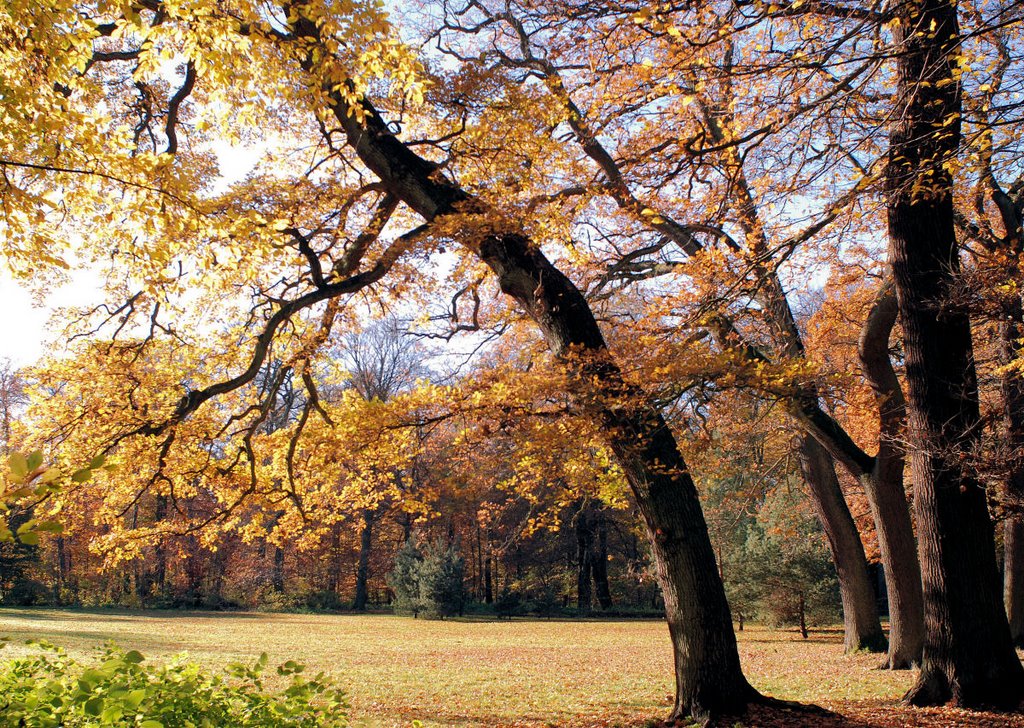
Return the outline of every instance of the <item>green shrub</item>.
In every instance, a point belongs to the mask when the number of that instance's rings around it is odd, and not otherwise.
[[[396,614],[412,614],[415,618],[423,608],[420,592],[419,568],[423,560],[423,556],[418,547],[414,537],[407,540],[396,556],[394,568],[387,578],[387,582],[394,594],[394,610]]]
[[[429,546],[419,567],[420,596],[424,611],[429,615],[443,618],[462,613],[464,593],[463,588],[464,562],[453,546],[446,545],[439,541]]]
[[[464,574],[464,561],[455,548],[440,541],[427,545],[425,551],[421,551],[414,538],[410,538],[396,556],[394,568],[386,579],[394,594],[394,611],[398,614],[411,614],[415,617],[422,613],[429,616],[442,618],[462,613],[464,604],[463,578]]]
[[[227,666],[225,677],[207,674],[201,666],[178,657],[166,665],[145,665],[142,654],[108,645],[95,664],[85,665],[67,656],[63,649],[40,643],[41,653],[0,664],[0,726],[33,728],[101,726],[147,728],[274,728],[292,726],[332,728],[348,725],[345,698],[321,672],[310,679],[302,677],[303,666],[290,661],[277,668],[278,674],[289,678],[288,686],[276,693],[266,690],[262,680],[268,659],[264,653],[252,667],[237,663]]]

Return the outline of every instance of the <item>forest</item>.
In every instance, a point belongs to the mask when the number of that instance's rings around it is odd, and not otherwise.
[[[1024,694],[1024,402],[1024,167],[1024,6],[1005,0],[726,0],[640,4],[622,0],[264,0],[13,0],[0,9],[0,227],[3,266],[41,302],[68,284],[95,286],[93,304],[55,309],[43,358],[0,370],[5,525],[0,532],[0,598],[6,604],[236,610],[389,611],[422,617],[663,617],[675,663],[670,721],[728,722],[753,707],[783,704],[750,685],[740,661],[736,635],[750,623],[808,628],[841,623],[846,653],[874,652],[883,669],[917,671],[905,705],[1017,711]]]

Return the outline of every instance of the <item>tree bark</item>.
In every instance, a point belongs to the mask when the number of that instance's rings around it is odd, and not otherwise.
[[[492,604],[494,600],[493,596],[492,573],[492,557],[488,544],[488,553],[485,559],[484,570],[484,600],[485,604]]]
[[[275,546],[273,556],[272,576],[271,581],[272,588],[276,593],[284,593],[284,564],[285,556],[284,551],[280,546]]]
[[[1024,508],[1024,413],[1024,380],[1017,369],[1009,366],[1022,357],[1021,340],[1024,336],[1024,312],[1019,294],[1015,292],[1009,296],[1004,306],[1004,317],[1000,326],[1000,363],[1004,368],[1001,383],[1005,435],[1003,439],[1008,452],[1006,459],[1008,470],[1005,477],[1003,499],[1005,518],[1003,526],[1004,566],[1003,579],[1004,604],[1013,641],[1016,646],[1024,648]]]
[[[608,572],[607,519],[599,509],[595,525],[597,537],[596,544],[596,550],[593,557],[592,571],[595,590],[598,602],[603,610],[608,610],[613,606],[613,602],[608,581]]]
[[[886,280],[867,316],[858,344],[858,352],[864,374],[873,390],[879,415],[879,446],[870,471],[863,472],[859,479],[867,496],[875,524],[889,601],[890,632],[887,660],[881,667],[892,669],[908,669],[920,661],[924,638],[924,612],[920,565],[917,555],[912,522],[903,484],[905,461],[902,441],[905,430],[906,402],[889,353],[889,339],[897,318],[898,306],[893,285]]]
[[[590,520],[590,509],[585,505],[581,505],[577,512],[575,519],[575,530],[577,545],[577,613],[582,616],[589,615],[592,607],[592,591],[591,587],[593,548],[593,537],[592,524]]]
[[[956,156],[960,141],[961,102],[956,58],[960,42],[956,4],[950,0],[912,0],[899,6],[899,23],[894,29],[894,44],[901,50],[896,62],[897,108],[893,116],[885,181],[891,258],[904,334],[912,463],[925,600],[925,637],[920,678],[903,699],[914,705],[954,704],[961,707],[1016,706],[1024,696],[1024,669],[1015,653],[1003,605],[995,553],[993,527],[987,509],[986,494],[970,462],[979,444],[981,429],[977,385],[968,312],[956,292],[960,266],[953,211],[953,181],[947,162]]]
[[[881,627],[875,596],[868,573],[866,557],[860,537],[841,490],[832,459],[820,443],[808,434],[797,437],[797,450],[802,472],[812,494],[812,501],[817,511],[832,553],[840,587],[844,621],[844,647],[847,652],[861,650],[880,651],[886,649],[886,639]]]
[[[369,562],[372,548],[372,533],[374,521],[374,514],[369,508],[363,511],[363,526],[360,533],[360,547],[357,567],[355,596],[352,609],[356,611],[365,611],[367,607],[368,595]]]

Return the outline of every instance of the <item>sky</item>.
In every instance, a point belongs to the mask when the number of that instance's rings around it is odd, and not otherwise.
[[[34,301],[27,287],[11,277],[0,260],[0,360],[8,359],[16,366],[30,365],[41,357],[45,351],[62,346],[55,338],[55,332],[59,327],[49,325],[55,308],[70,306],[96,305],[102,301],[100,286],[95,277],[85,270],[73,271],[70,282],[48,293],[42,302]],[[242,147],[232,146],[224,142],[214,142],[211,146],[218,157],[221,174],[213,189],[218,191],[241,179],[253,169],[265,150],[257,146]],[[4,234],[0,231],[0,244]]]

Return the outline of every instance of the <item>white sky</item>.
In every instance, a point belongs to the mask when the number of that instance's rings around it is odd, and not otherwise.
[[[37,360],[49,349],[59,350],[63,344],[55,339],[55,327],[49,326],[52,313],[57,307],[95,305],[103,301],[97,278],[86,270],[72,271],[71,282],[50,292],[41,305],[33,301],[31,295],[23,285],[11,277],[0,259],[0,360],[8,359],[16,366],[30,365]],[[258,147],[233,147],[225,143],[215,143],[211,145],[218,156],[221,176],[214,188],[218,191],[241,179],[253,169],[265,151]],[[0,245],[4,239],[0,230]]]

